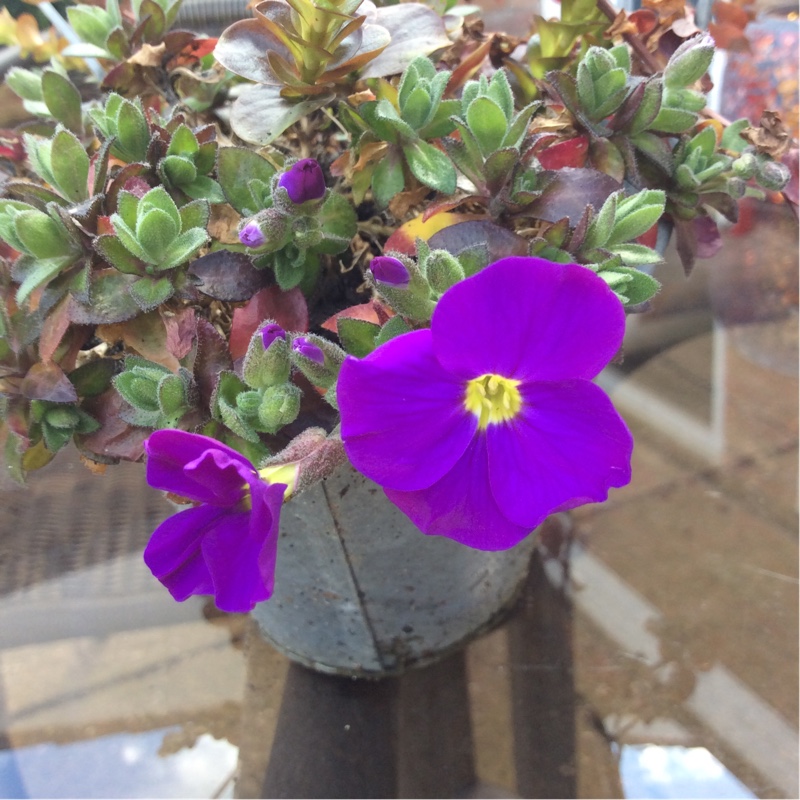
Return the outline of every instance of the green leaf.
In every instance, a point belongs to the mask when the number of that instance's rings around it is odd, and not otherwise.
[[[188,405],[186,395],[186,388],[184,383],[178,375],[170,374],[163,377],[159,383],[157,389],[157,397],[160,410],[166,417],[180,417],[188,409]]]
[[[391,103],[387,99],[382,99],[376,102],[374,109],[375,118],[383,122],[403,138],[414,140],[418,138],[418,134],[414,128],[400,117],[397,111]],[[388,140],[393,142],[394,138]]]
[[[186,184],[191,184],[197,177],[197,170],[193,162],[190,158],[176,155],[166,156],[159,164],[158,169],[160,174],[167,179],[168,184],[179,187],[181,187]]]
[[[104,259],[115,268],[121,272],[129,274],[142,274],[144,265],[141,260],[134,257],[122,243],[119,237],[111,235],[102,235],[94,240],[93,244],[94,248],[100,255]]]
[[[617,204],[620,193],[616,192],[608,197],[601,209],[590,225],[586,235],[582,244],[582,251],[588,252],[596,248],[604,246],[611,235],[616,214]]]
[[[647,205],[643,204],[631,212],[626,214],[620,219],[621,204],[618,205],[617,216],[612,232],[606,243],[606,247],[612,247],[617,244],[630,241],[647,232],[660,218],[664,212],[664,202],[659,204]]]
[[[42,76],[35,72],[23,68],[15,67],[6,74],[5,82],[13,92],[23,99],[28,101],[39,102],[43,102]]]
[[[180,208],[179,213],[181,224],[181,231],[184,232],[192,228],[200,228],[205,229],[208,223],[210,212],[208,203],[203,200],[194,200]]]
[[[181,221],[177,206],[166,190],[163,187],[159,186],[150,190],[140,199],[137,211],[137,225],[142,216],[146,215],[150,209],[157,209],[167,214],[171,219],[176,229],[180,230]]]
[[[653,121],[649,126],[651,130],[667,133],[681,133],[690,129],[694,126],[698,118],[696,113],[679,109],[662,106],[659,112]]]
[[[199,149],[199,144],[195,135],[187,125],[182,123],[173,132],[167,152],[167,157],[177,155],[191,157],[198,153]]]
[[[742,131],[749,127],[750,123],[748,119],[743,118],[733,122],[726,127],[722,135],[720,147],[735,153],[741,153],[747,143],[740,135]]]
[[[63,225],[58,223],[48,215],[35,209],[18,212],[14,218],[14,225],[16,234],[26,251],[39,258],[45,259],[68,256],[73,249],[66,230]]]
[[[169,214],[157,208],[151,208],[145,213],[140,215],[137,222],[136,237],[152,263],[160,264],[168,248],[175,240],[179,232],[179,228]]]
[[[153,412],[160,411],[157,395],[157,383],[148,377],[143,377],[135,371],[125,370],[114,379],[114,386],[125,401],[138,410]]]
[[[501,108],[491,99],[487,97],[478,97],[469,106],[466,113],[466,120],[470,130],[478,141],[484,156],[488,156],[500,147],[506,135],[508,122]]]
[[[355,357],[363,358],[376,348],[376,338],[380,331],[380,326],[369,321],[344,317],[339,317],[337,321],[338,336],[344,350]]]
[[[238,147],[224,147],[217,151],[217,176],[223,192],[229,203],[242,214],[251,215],[260,211],[261,207],[255,207],[249,186],[250,182],[256,180],[268,187],[276,171],[272,164],[252,150]]]
[[[168,248],[158,266],[161,271],[173,268],[189,260],[210,238],[204,229],[193,228],[180,234]]]
[[[518,148],[509,147],[501,149],[498,149],[487,158],[484,167],[484,171],[486,178],[487,188],[491,194],[496,194],[507,182],[515,166],[520,159],[520,154]]]
[[[70,24],[81,39],[103,49],[110,29],[109,21],[104,10],[97,7],[82,4],[67,8],[67,14]]]
[[[89,158],[83,146],[74,134],[65,130],[61,130],[55,136],[52,142],[50,154],[50,165],[52,174],[56,184],[62,195],[74,203],[88,199],[88,188]]]
[[[70,263],[70,258],[55,258],[32,261],[16,293],[16,303],[22,305],[34,290],[47,283],[60,273],[62,269]]]
[[[403,191],[405,184],[405,180],[403,168],[403,162],[399,152],[395,147],[391,147],[389,151],[373,170],[371,186],[378,207],[386,208],[395,195]]]
[[[666,86],[685,87],[697,82],[709,69],[714,53],[714,42],[708,33],[687,40],[674,52],[664,70],[664,81]]]
[[[139,243],[135,233],[128,226],[119,214],[112,214],[110,220],[117,236],[126,249],[137,258],[147,263],[152,263],[151,259]]]
[[[399,314],[389,320],[381,329],[375,340],[375,345],[379,346],[396,337],[411,330],[409,326]]]
[[[403,153],[413,175],[423,184],[448,195],[455,193],[457,177],[454,166],[447,156],[432,145],[422,141],[405,144],[403,148]]]
[[[422,128],[424,124],[427,120],[432,107],[431,98],[427,90],[422,86],[417,85],[407,96],[405,104],[401,105],[402,119],[413,128],[418,130]]]
[[[191,198],[206,200],[211,203],[225,203],[225,197],[219,184],[214,180],[208,177],[200,175],[194,179],[191,183],[181,186],[182,191]]]
[[[148,277],[144,277],[131,284],[130,289],[131,295],[141,309],[145,312],[157,307],[171,297],[174,291],[171,281],[166,277],[159,279],[155,279]]]
[[[113,148],[114,153],[129,163],[145,161],[150,138],[149,127],[142,111],[136,104],[124,99],[120,105],[116,119],[117,139]]]
[[[488,96],[495,101],[502,110],[507,120],[511,120],[514,110],[514,99],[510,84],[504,69],[501,68],[496,71],[489,84],[488,91]]]
[[[334,255],[345,249],[357,231],[357,216],[352,204],[347,198],[331,191],[327,196],[318,214],[319,226],[323,236],[322,241],[313,250]]]
[[[652,299],[661,287],[658,281],[651,276],[637,269],[622,267],[617,267],[614,272],[623,273],[630,279],[622,285],[622,292],[624,292],[625,305],[637,305]],[[600,272],[600,277],[604,277],[604,273]]]
[[[118,360],[110,358],[100,358],[86,363],[69,373],[68,377],[80,397],[91,397],[100,395],[108,388],[119,364]]]
[[[658,263],[663,260],[661,256],[657,251],[643,245],[637,244],[620,244],[610,248],[612,253],[620,256],[625,264],[634,266],[638,266]]]
[[[41,88],[44,101],[53,117],[71,131],[82,132],[83,125],[80,93],[68,78],[52,70],[45,70],[42,76]]]

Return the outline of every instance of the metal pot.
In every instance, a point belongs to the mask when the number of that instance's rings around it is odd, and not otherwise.
[[[265,638],[291,659],[321,672],[357,676],[386,676],[435,661],[499,622],[513,603],[526,576],[535,543],[533,534],[510,551],[480,552],[442,537],[423,535],[386,497],[377,485],[347,466],[287,504],[282,511],[276,582],[273,598],[257,606],[253,613]]]

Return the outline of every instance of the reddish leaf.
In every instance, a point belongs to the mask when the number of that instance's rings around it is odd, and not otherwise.
[[[194,364],[194,376],[200,392],[201,404],[204,409],[209,407],[212,395],[218,380],[219,373],[224,370],[233,370],[233,364],[226,341],[210,322],[200,317],[197,321],[197,352]]]
[[[721,2],[717,0],[712,7],[713,14],[717,22],[723,24],[731,24],[743,30],[752,18],[752,14],[749,13],[737,3],[731,2]]]
[[[658,15],[650,9],[640,9],[633,12],[628,16],[628,20],[636,25],[639,35],[646,36],[654,30],[658,24]]]
[[[646,232],[636,239],[638,243],[651,248],[655,248],[658,237],[658,223],[656,223]]]
[[[217,43],[217,38],[200,38],[195,40],[185,47],[174,57],[167,63],[166,68],[168,72],[180,67],[187,67],[196,63],[201,59],[213,51]]]
[[[528,249],[528,243],[524,238],[488,220],[474,220],[459,223],[445,228],[430,238],[428,242],[431,248],[442,249],[456,255],[471,247],[479,245],[486,245],[491,262],[510,255],[527,255]]]
[[[710,216],[698,216],[693,219],[695,230],[695,234],[697,245],[696,254],[698,258],[711,258],[720,250],[723,244],[717,224]]]
[[[143,441],[151,434],[149,429],[130,426],[118,416],[125,402],[113,388],[96,397],[86,400],[81,407],[99,422],[101,427],[93,433],[83,437],[77,437],[79,448],[84,451],[96,455],[102,463],[112,463],[118,459],[137,461],[144,457]]]
[[[160,311],[166,332],[166,350],[177,359],[182,359],[190,353],[197,335],[197,321],[193,308],[186,308],[176,313],[171,313]]]
[[[97,328],[97,335],[111,343],[122,340],[127,348],[134,351],[144,358],[164,366],[173,372],[177,371],[179,364],[177,358],[167,349],[167,333],[164,321],[156,310],[127,321],[110,325],[103,325]]]
[[[21,163],[25,160],[26,156],[23,140],[21,134],[9,129],[0,129],[0,157],[5,158],[15,163]]]
[[[384,245],[384,252],[392,251],[411,256],[416,254],[416,239],[421,238],[426,241],[436,233],[444,228],[457,223],[475,219],[471,214],[455,214],[447,212],[441,212],[425,222],[424,215],[419,215],[405,223],[391,235]]]
[[[750,42],[745,35],[743,30],[735,25],[726,23],[720,24],[714,22],[710,22],[708,28],[716,46],[723,49],[733,52],[744,53],[751,52]]]
[[[51,360],[68,329],[71,322],[69,296],[60,301],[43,322],[39,343],[39,354],[42,361],[47,362]]]
[[[270,280],[270,273],[266,270],[257,270],[247,254],[226,250],[218,250],[194,260],[188,269],[188,273],[196,282],[196,288],[202,293],[219,300],[234,302],[248,300]]]
[[[261,290],[250,299],[243,307],[237,308],[234,312],[229,344],[231,356],[236,360],[245,354],[252,336],[264,320],[273,319],[287,331],[307,331],[309,322],[308,311],[305,299],[299,288],[294,288],[286,293],[277,286],[272,286]]]
[[[68,403],[77,401],[78,397],[74,387],[60,367],[53,363],[38,363],[33,365],[24,378],[21,385],[21,392],[27,398],[33,400],[45,400],[53,402]]]
[[[549,177],[550,181],[540,198],[535,201],[530,208],[530,213],[533,217],[554,223],[565,217],[569,218],[571,226],[577,224],[587,204],[591,204],[596,210],[600,209],[605,201],[612,193],[621,189],[621,184],[609,175],[593,169],[581,169],[566,168],[553,172],[543,172],[541,177],[545,179]]]
[[[581,135],[547,147],[536,154],[543,168],[547,170],[559,170],[566,167],[581,168],[585,166],[589,145],[589,140],[587,136]]]
[[[349,307],[328,318],[321,327],[338,335],[338,320],[341,318],[357,319],[383,325],[395,313],[378,301],[374,300],[365,303]]]

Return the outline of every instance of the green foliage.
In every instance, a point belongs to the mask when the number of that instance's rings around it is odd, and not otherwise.
[[[31,425],[30,436],[35,441],[41,439],[49,452],[55,453],[67,445],[75,434],[88,434],[97,430],[100,426],[98,422],[75,404],[69,403],[60,403],[43,400],[32,400],[30,406]]]
[[[89,115],[101,136],[112,141],[111,152],[115,157],[128,163],[145,162],[151,136],[148,124],[140,100],[129,101],[116,93],[110,93],[104,106],[90,109]]]
[[[453,132],[454,126],[451,116],[459,111],[461,104],[456,100],[442,100],[451,74],[448,70],[437,72],[432,62],[423,55],[412,61],[404,71],[396,92],[387,89],[379,99],[362,103],[357,112],[349,111],[360,130],[353,144],[351,158],[354,162],[362,149],[383,142],[387,145],[384,157],[377,164],[373,163],[366,167],[375,200],[380,207],[386,207],[392,198],[407,187],[411,176],[424,185],[446,194],[453,194],[456,188],[456,171],[449,157],[429,142]]]
[[[540,103],[531,103],[515,114],[513,94],[504,70],[498,70],[489,82],[483,75],[479,80],[467,82],[462,93],[460,113],[451,117],[460,138],[445,138],[444,143],[448,154],[461,172],[476,186],[477,196],[485,199],[490,213],[496,218],[511,210],[519,210],[520,200],[524,204],[531,202],[537,195],[529,191],[524,198],[516,195],[514,187],[521,184],[532,186],[537,185],[537,168],[526,155],[530,150],[532,139],[528,131],[530,122]]]
[[[80,93],[61,66],[55,62],[52,66],[42,71],[15,67],[6,74],[5,82],[12,91],[22,99],[25,110],[38,117],[52,120],[78,135],[83,135],[84,129],[83,113]]]
[[[191,373],[186,369],[180,366],[177,375],[165,367],[137,356],[126,356],[124,370],[114,378],[113,382],[116,389],[131,408],[120,411],[120,416],[131,425],[156,429],[177,427],[183,417],[196,407],[198,398],[197,388]]]

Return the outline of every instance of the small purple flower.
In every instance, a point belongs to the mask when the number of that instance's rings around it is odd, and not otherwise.
[[[292,344],[292,349],[299,354],[308,359],[320,365],[325,364],[325,357],[321,348],[309,340],[305,337],[300,336],[295,338]]]
[[[286,484],[264,482],[249,461],[240,454],[214,439],[180,430],[158,430],[145,441],[147,482],[153,487],[178,495],[198,504],[167,519],[155,530],[144,552],[144,560],[155,576],[179,602],[193,595],[213,594],[220,610],[231,612],[248,612],[259,602],[267,599],[272,595],[277,551],[279,517]]]
[[[296,204],[301,204],[311,200],[319,200],[325,195],[326,187],[323,172],[317,161],[309,158],[298,161],[282,174],[277,185],[286,189],[292,202]]]
[[[286,340],[287,335],[284,329],[277,323],[269,323],[261,329],[262,343],[264,350],[269,349],[270,345],[277,339]]]
[[[369,267],[374,277],[377,282],[391,287],[404,288],[409,284],[410,278],[410,274],[408,268],[398,259],[387,256],[376,256],[370,263]]]
[[[239,233],[239,241],[247,247],[256,248],[261,246],[265,243],[266,239],[257,222],[250,222],[241,229]]]
[[[499,261],[449,289],[437,304],[429,330],[412,331],[389,341],[361,360],[348,356],[341,369],[336,391],[342,419],[341,433],[347,455],[358,470],[384,487],[386,494],[424,533],[446,536],[479,550],[509,549],[528,535],[549,513],[607,499],[608,489],[629,483],[632,436],[603,391],[591,381],[620,349],[625,324],[623,307],[603,280],[581,265],[552,263],[539,258],[511,257]]]

